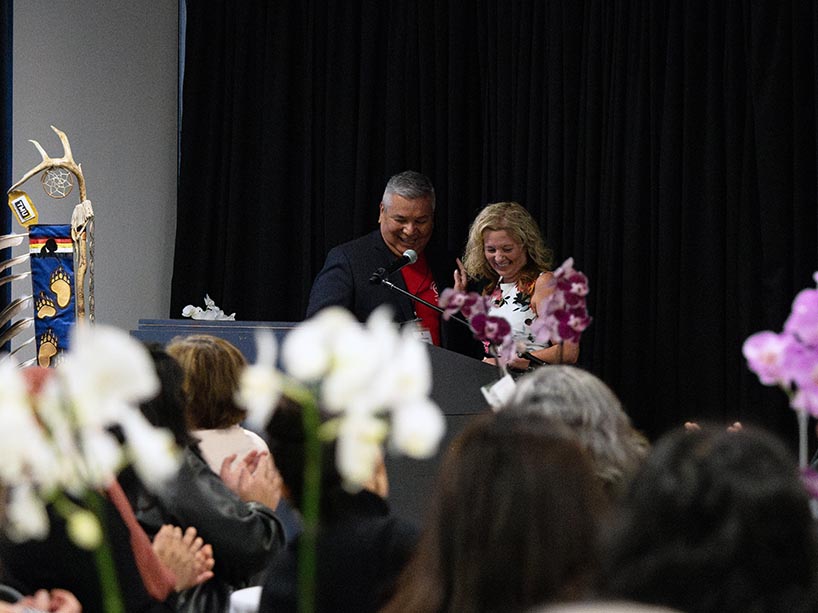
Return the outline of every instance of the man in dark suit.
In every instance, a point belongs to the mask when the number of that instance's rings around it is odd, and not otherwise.
[[[359,238],[335,247],[328,254],[324,265],[314,281],[306,314],[308,318],[327,306],[336,305],[348,308],[359,320],[364,321],[379,305],[386,304],[391,305],[396,321],[402,323],[415,321],[422,336],[428,341],[467,353],[472,353],[472,347],[464,349],[464,331],[446,330],[452,326],[441,326],[440,313],[379,283],[371,283],[370,278],[377,269],[387,267],[407,250],[415,250],[418,260],[387,277],[394,285],[433,304],[438,304],[439,291],[452,284],[452,275],[457,266],[453,257],[425,251],[434,227],[435,193],[431,181],[423,174],[413,171],[405,171],[391,177],[386,186],[379,208],[379,229]]]

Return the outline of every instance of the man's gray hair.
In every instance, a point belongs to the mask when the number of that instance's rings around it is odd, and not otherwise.
[[[382,198],[382,202],[386,208],[391,204],[391,195],[395,194],[408,200],[414,200],[420,198],[429,198],[433,211],[435,207],[435,190],[429,178],[419,172],[408,170],[391,176],[387,184]]]
[[[595,472],[602,481],[609,495],[613,498],[620,496],[631,478],[646,456],[649,450],[649,442],[641,433],[634,429],[617,396],[603,381],[587,371],[568,365],[551,365],[541,367],[519,379],[514,394],[504,410],[519,414],[536,414],[558,419],[569,426],[589,453],[595,466]]]

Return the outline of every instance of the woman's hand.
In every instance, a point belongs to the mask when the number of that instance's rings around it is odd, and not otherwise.
[[[254,501],[262,503],[273,510],[277,507],[282,495],[282,479],[269,453],[252,451],[236,466],[232,466],[237,454],[232,454],[223,460],[220,475],[225,484],[245,502]]]
[[[505,366],[519,370],[527,370],[530,365],[530,361],[527,359],[516,356],[505,364],[507,365]],[[485,357],[482,361],[487,364],[496,365],[497,363],[496,358],[490,357]]]
[[[453,276],[454,284],[453,289],[460,292],[466,292],[468,277],[463,264],[460,258],[456,258],[457,269],[454,271]]]
[[[701,430],[701,426],[697,422],[693,421],[684,422],[684,429],[689,432],[693,432]],[[742,423],[737,421],[732,424],[727,426],[726,429],[729,432],[740,432],[743,428]]]
[[[507,364],[508,367],[512,368],[517,370],[524,371],[528,369],[530,365],[530,360],[515,355]]]
[[[76,597],[69,591],[61,589],[54,589],[49,592],[43,589],[38,591],[32,596],[27,596],[17,603],[12,605],[4,603],[0,606],[0,613],[21,613],[25,611],[39,611],[59,613],[82,613],[82,608]]]
[[[179,526],[163,525],[152,541],[153,549],[157,556],[176,576],[175,591],[181,591],[203,583],[213,577],[214,560],[211,546],[203,541],[194,527],[188,527],[184,534]]]

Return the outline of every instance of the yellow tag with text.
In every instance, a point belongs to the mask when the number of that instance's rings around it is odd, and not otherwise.
[[[30,198],[27,193],[19,190],[15,190],[8,193],[8,204],[20,224],[26,227],[37,222],[38,217],[38,213]]]

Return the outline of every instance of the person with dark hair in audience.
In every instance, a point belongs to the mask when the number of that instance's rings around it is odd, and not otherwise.
[[[612,500],[620,496],[648,453],[650,445],[646,437],[634,428],[615,393],[601,380],[589,372],[570,365],[554,365],[547,368],[541,368],[527,374],[518,379],[514,393],[504,410],[522,415],[533,414],[557,419],[569,426],[589,454],[594,466],[594,471]]]
[[[391,594],[394,582],[413,550],[417,539],[417,532],[414,526],[391,514],[385,498],[388,492],[385,468],[382,461],[371,480],[360,491],[352,492],[345,490],[335,464],[335,444],[325,444],[322,454],[321,510],[317,549],[317,584],[316,611],[365,613],[378,611]],[[305,446],[301,407],[297,404],[283,397],[266,428],[270,448],[282,473],[287,498],[299,509],[302,501]],[[268,570],[259,605],[259,612],[297,611],[298,606],[297,587],[298,539],[274,559]]]
[[[260,579],[260,574],[283,545],[283,528],[272,510],[277,506],[281,493],[281,480],[269,454],[252,451],[243,459],[236,461],[236,455],[226,457],[219,476],[211,470],[186,427],[182,390],[183,372],[178,363],[159,346],[149,346],[163,390],[157,397],[141,406],[143,413],[153,425],[168,428],[183,449],[181,466],[178,475],[161,491],[155,495],[142,488],[135,479],[123,484],[136,512],[137,517],[148,533],[158,532],[162,525],[170,523],[184,528],[194,526],[202,538],[211,545],[215,562],[213,579],[179,594],[176,610],[194,612],[225,611],[232,590],[256,584]]]
[[[238,406],[235,399],[239,386],[240,375],[246,364],[246,360],[238,348],[227,340],[207,334],[197,334],[184,337],[173,338],[166,351],[181,365],[184,372],[183,388],[186,422],[192,436],[199,440],[199,449],[213,471],[219,473],[225,457],[235,454],[241,458],[254,449],[260,453],[268,452],[267,446],[261,437],[240,425],[247,415],[246,410]]]
[[[603,595],[671,607],[690,613],[794,613],[818,610],[818,539],[806,492],[793,459],[783,444],[770,433],[744,426],[740,432],[730,432],[721,427],[704,427],[695,431],[676,430],[661,438],[630,486],[610,534],[604,570]]]
[[[565,424],[534,415],[522,417],[502,413],[477,416],[453,441],[440,467],[435,499],[416,552],[399,580],[397,592],[384,611],[390,613],[518,612],[544,603],[576,600],[587,596],[595,578],[598,555],[598,527],[608,503],[585,452]]]

